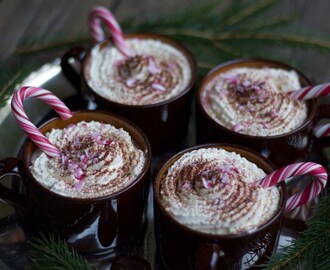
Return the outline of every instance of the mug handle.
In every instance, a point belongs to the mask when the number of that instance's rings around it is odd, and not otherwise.
[[[0,183],[0,201],[2,201],[7,204],[15,208],[17,208],[26,212],[30,212],[28,205],[30,205],[29,204],[26,198],[22,195],[6,187],[2,184]],[[7,159],[0,160],[0,181],[6,176],[9,175],[14,175],[18,176],[22,178],[23,166],[22,162],[19,159],[15,158],[5,158]]]
[[[315,127],[313,131],[315,136],[317,139],[315,142],[316,148],[321,149],[327,147],[330,145],[330,123],[325,123],[327,124],[320,124]],[[319,107],[318,116],[318,120],[326,119],[330,119],[330,107],[327,105],[320,105]]]
[[[226,264],[225,257],[225,252],[220,248],[218,244],[214,243],[202,243],[204,244],[200,244],[197,250],[195,266],[196,269],[211,269],[209,270],[218,269],[228,269],[227,262]]]
[[[74,68],[73,63],[70,63],[70,60],[73,59],[79,63],[81,65],[84,58],[87,52],[87,49],[83,47],[74,47],[68,51],[62,56],[60,66],[61,64],[62,71],[67,80],[77,89],[80,94],[81,94],[81,79],[80,66],[78,67],[79,71],[78,71]]]
[[[320,138],[330,137],[330,124],[328,123],[326,124],[320,124],[315,127],[314,128],[313,132],[314,132],[315,137]],[[330,109],[328,105],[320,105],[318,111],[318,120],[325,119],[330,119]]]

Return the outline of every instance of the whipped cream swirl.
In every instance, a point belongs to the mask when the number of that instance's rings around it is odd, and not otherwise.
[[[225,127],[241,133],[256,136],[269,136],[280,135],[291,131],[302,125],[307,117],[307,106],[304,101],[294,100],[290,99],[285,93],[291,90],[301,89],[298,74],[294,71],[288,71],[279,69],[269,68],[255,69],[257,68],[237,68],[218,75],[206,85],[201,97],[203,106],[207,113],[217,122]]]
[[[264,189],[258,185],[251,185],[249,184],[265,176],[265,172],[238,154],[221,149],[211,148],[204,148],[192,151],[185,154],[172,164],[167,173],[162,180],[160,190],[160,195],[163,206],[177,221],[186,226],[198,231],[214,234],[231,234],[244,232],[254,230],[266,222],[274,215],[278,208],[280,196],[279,189],[275,187]]]
[[[88,85],[99,95],[109,100],[119,103],[131,105],[141,105],[158,103],[176,96],[187,88],[191,79],[191,66],[184,54],[174,47],[156,40],[150,39],[126,39],[129,45],[136,54],[134,57],[126,58],[118,51],[116,47],[109,45],[102,48],[97,46],[92,50],[89,64],[85,71],[85,75]]]
[[[129,133],[122,129],[118,129],[109,124],[104,124],[96,121],[86,122],[82,121],[74,125],[70,125],[63,129],[54,129],[46,135],[50,142],[60,149],[62,153],[61,157],[50,158],[38,149],[34,155],[30,169],[36,180],[54,192],[65,196],[77,198],[94,198],[112,194],[123,189],[132,183],[142,171],[145,165],[146,160],[144,152],[136,147]]]

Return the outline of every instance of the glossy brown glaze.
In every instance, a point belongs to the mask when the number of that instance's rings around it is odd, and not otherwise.
[[[90,98],[97,104],[97,107],[123,116],[138,125],[146,134],[150,142],[153,152],[160,153],[177,148],[183,141],[186,136],[193,88],[195,84],[197,76],[197,66],[194,58],[190,51],[176,41],[160,35],[155,34],[137,33],[124,35],[126,39],[134,38],[145,39],[147,38],[159,40],[176,48],[185,55],[190,65],[191,73],[191,79],[187,87],[176,96],[168,100],[154,104],[144,105],[128,105],[115,102],[106,99],[99,95],[89,87],[86,81],[85,67],[87,67],[91,57],[90,51],[83,51],[79,48],[74,49],[63,57],[61,65],[64,73],[68,80],[76,87],[80,89],[85,97]],[[67,63],[70,56],[82,62],[81,75],[81,84],[77,84],[77,73],[72,72]],[[100,46],[106,46],[110,41],[106,39]],[[85,52],[87,54],[82,57]]]
[[[233,151],[239,154],[255,164],[267,173],[273,172],[274,167],[270,162],[255,152],[242,147],[223,144],[213,144],[197,146],[186,150],[176,155],[167,162],[161,169],[156,178],[154,186],[154,192],[155,236],[157,244],[157,252],[161,262],[163,269],[228,269],[232,270],[252,268],[258,264],[264,263],[277,246],[285,201],[285,185],[280,185],[281,197],[279,207],[273,218],[253,232],[249,233],[222,235],[217,235],[199,232],[188,228],[174,220],[163,208],[160,199],[160,184],[163,176],[175,161],[179,159],[186,152],[204,147],[213,147],[222,148],[228,151]]]
[[[146,152],[146,163],[142,172],[131,185],[113,194],[101,197],[89,199],[80,199],[67,197],[53,193],[36,181],[29,169],[31,157],[36,147],[29,139],[24,143],[20,156],[23,164],[17,172],[23,177],[19,184],[12,187],[25,202],[25,208],[28,208],[28,214],[22,206],[17,206],[19,216],[31,229],[57,233],[64,238],[71,247],[80,252],[93,253],[115,251],[117,247],[126,243],[138,235],[146,220],[145,206],[150,182],[151,149],[147,139],[140,129],[128,121],[115,115],[98,111],[82,111],[74,114],[72,118],[64,121],[60,119],[53,119],[42,125],[40,129],[44,134],[54,128],[63,128],[70,124],[76,123],[83,120],[88,121],[94,120],[113,125],[118,128],[122,128],[129,133],[139,148]]]
[[[308,101],[308,117],[302,126],[288,133],[282,135],[262,137],[263,136],[253,136],[239,133],[224,127],[213,120],[204,109],[201,103],[201,94],[206,86],[213,78],[219,74],[234,68],[246,67],[259,68],[265,67],[278,68],[289,70],[294,69],[298,73],[301,85],[305,86],[311,84],[309,80],[300,72],[295,69],[285,64],[270,60],[254,59],[240,59],[227,62],[222,64],[213,69],[203,80],[198,90],[196,100],[197,104],[196,109],[196,130],[198,143],[208,143],[213,142],[232,143],[248,147],[257,151],[269,159],[278,166],[283,166],[295,162],[306,160],[314,139],[312,132],[315,125],[318,119],[318,104],[316,99]]]

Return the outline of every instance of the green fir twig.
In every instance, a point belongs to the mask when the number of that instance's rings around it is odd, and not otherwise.
[[[277,0],[262,0],[260,1],[256,1],[252,4],[247,5],[246,7],[238,11],[227,18],[222,24],[226,27],[230,27],[234,25],[238,25],[238,24],[243,22],[249,18],[253,17],[251,16],[256,16],[262,12],[268,9],[277,2],[279,1]],[[239,5],[237,9],[240,9]],[[238,4],[240,3],[235,3]]]
[[[271,257],[269,263],[261,266],[266,270],[296,269],[315,270],[323,270],[330,269],[330,258],[329,254],[330,240],[330,196],[326,195],[321,200],[319,204],[316,208],[315,215],[306,222],[308,228],[303,232],[301,237],[293,241],[290,246],[283,247],[283,249]]]
[[[44,235],[46,234],[40,234],[40,236],[32,238],[30,242],[31,248],[30,253],[30,257],[33,265],[31,269],[42,270],[54,269],[59,270],[96,270],[96,268],[91,267],[85,258],[76,252],[70,249],[66,243],[58,237],[52,234]]]
[[[1,108],[6,105],[12,94],[16,88],[31,72],[35,69],[35,65],[28,65],[16,71],[13,71],[5,69],[7,71],[5,72],[0,73],[0,108]]]

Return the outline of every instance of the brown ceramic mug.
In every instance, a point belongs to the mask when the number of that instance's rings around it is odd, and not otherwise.
[[[129,133],[137,147],[145,152],[146,161],[142,171],[133,182],[113,194],[92,198],[76,198],[64,196],[51,191],[36,180],[30,169],[32,155],[36,149],[35,145],[29,138],[25,141],[17,158],[7,158],[1,161],[0,179],[7,175],[18,175],[20,180],[13,182],[10,188],[0,185],[0,200],[14,207],[20,219],[29,229],[57,233],[62,236],[71,247],[80,252],[93,253],[118,251],[120,247],[126,244],[140,234],[146,220],[146,202],[150,182],[151,149],[147,139],[141,130],[132,123],[123,118],[109,113],[98,111],[81,111],[73,114],[71,118],[65,121],[58,118],[52,119],[41,125],[40,132],[46,133],[55,128],[60,129],[82,121],[96,121],[111,125],[117,128],[122,128]]]
[[[278,166],[283,166],[290,163],[306,160],[314,142],[313,130],[318,120],[322,118],[329,118],[329,113],[325,106],[320,106],[316,99],[307,101],[308,112],[307,117],[301,126],[289,132],[280,135],[270,136],[256,136],[243,134],[230,129],[223,126],[214,120],[206,111],[202,101],[201,96],[207,84],[219,74],[223,73],[235,68],[247,67],[250,68],[261,68],[266,67],[273,68],[277,68],[285,70],[295,70],[299,77],[300,82],[302,86],[311,85],[310,81],[302,73],[287,65],[276,61],[259,59],[239,59],[224,63],[211,70],[202,82],[198,90],[196,98],[197,105],[196,112],[197,123],[196,127],[197,139],[198,143],[221,142],[239,144],[254,149],[269,159]]]
[[[92,60],[92,49],[88,50],[84,48],[74,48],[67,52],[62,58],[61,64],[62,70],[67,79],[93,104],[101,108],[125,117],[141,127],[149,139],[153,152],[164,152],[176,148],[182,143],[186,136],[189,119],[192,92],[197,76],[197,66],[194,58],[190,51],[180,44],[169,38],[160,35],[148,33],[135,33],[125,35],[126,40],[135,39],[145,39],[156,40],[173,47],[182,53],[188,62],[191,76],[188,85],[176,95],[167,100],[158,102],[153,104],[131,105],[116,102],[103,97],[94,90],[88,83],[87,76],[87,68]],[[81,63],[80,72],[77,72],[69,62],[72,58]],[[99,46],[103,48],[110,45],[112,40],[106,40],[94,47]]]
[[[223,149],[227,151],[236,153],[255,164],[267,174],[271,173],[275,167],[265,158],[252,150],[238,146],[223,144],[208,144],[193,147],[183,151],[174,156],[162,167],[157,176],[154,184],[155,234],[157,245],[157,252],[160,259],[160,262],[165,269],[246,269],[266,262],[268,257],[272,255],[277,246],[286,198],[286,189],[284,184],[279,185],[280,195],[278,207],[274,215],[265,223],[253,231],[233,234],[213,234],[192,229],[174,219],[165,209],[161,201],[160,192],[160,188],[162,179],[167,173],[170,167],[181,157],[185,154],[195,150],[211,148]]]

